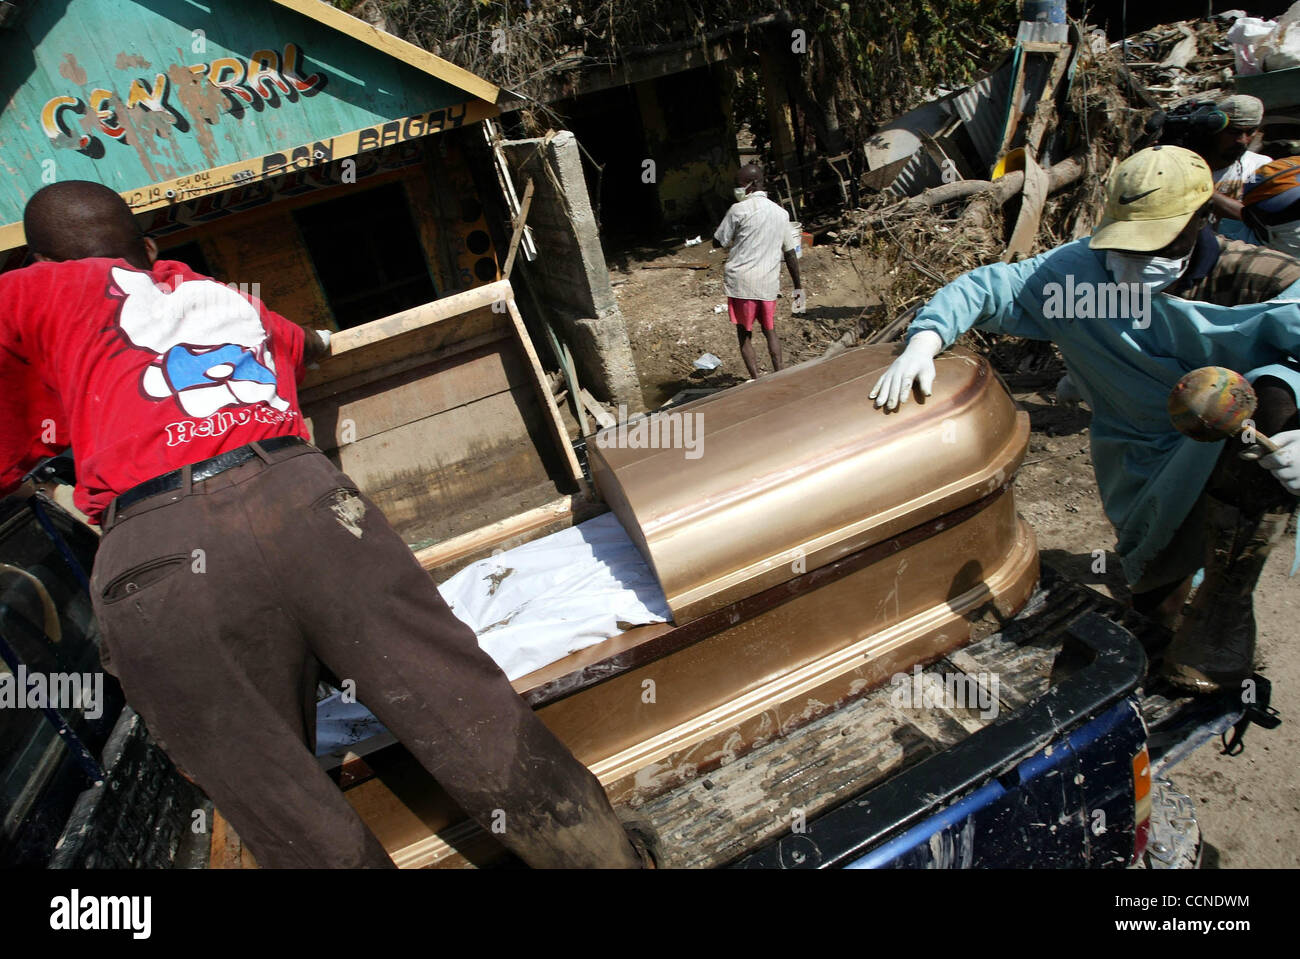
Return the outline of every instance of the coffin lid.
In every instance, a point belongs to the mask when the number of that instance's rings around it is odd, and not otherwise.
[[[641,430],[635,421],[599,432],[588,445],[592,475],[598,489],[655,570],[678,624],[783,582],[991,494],[1011,478],[1024,455],[1030,425],[984,359],[959,348],[937,358],[933,396],[886,415],[867,396],[898,350],[885,344],[850,350],[830,359],[798,366],[646,419]]]

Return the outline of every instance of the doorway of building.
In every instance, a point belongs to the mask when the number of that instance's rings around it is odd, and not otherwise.
[[[394,183],[294,210],[293,214],[339,330],[350,328],[432,301],[437,295],[426,256],[410,211],[410,203],[402,183]]]

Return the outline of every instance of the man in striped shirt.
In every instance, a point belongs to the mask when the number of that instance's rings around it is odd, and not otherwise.
[[[726,263],[724,288],[728,298],[728,310],[731,321],[736,327],[741,354],[751,378],[758,378],[759,370],[752,343],[752,331],[755,320],[759,321],[765,335],[775,371],[784,367],[780,341],[774,328],[775,304],[779,291],[779,270],[783,258],[794,286],[793,312],[802,312],[802,291],[795,241],[790,220],[782,207],[768,198],[763,189],[762,172],[755,164],[746,164],[737,174],[736,200],[724,217],[714,236],[713,247],[728,247],[730,252]]]

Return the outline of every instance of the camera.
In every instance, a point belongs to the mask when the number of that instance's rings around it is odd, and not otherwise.
[[[1146,130],[1153,142],[1187,148],[1199,153],[1203,153],[1211,138],[1229,125],[1228,116],[1216,107],[1214,101],[1190,101],[1179,105],[1167,112],[1158,110],[1146,123]]]

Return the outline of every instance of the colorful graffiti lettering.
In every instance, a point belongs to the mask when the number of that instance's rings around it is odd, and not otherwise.
[[[42,130],[58,147],[69,147],[94,158],[105,155],[96,135],[120,141],[128,135],[127,113],[155,114],[163,123],[188,131],[189,125],[168,102],[174,79],[166,73],[156,73],[151,83],[137,77],[130,85],[125,102],[111,89],[95,88],[83,99],[68,95],[55,96],[44,104],[39,119]],[[297,44],[286,43],[282,56],[273,49],[255,50],[249,58],[223,57],[185,67],[201,83],[211,84],[223,99],[221,110],[239,120],[247,108],[258,110],[316,94],[326,85],[327,77],[317,72],[302,76],[303,52]],[[79,116],[80,120],[71,120],[69,114]]]
[[[427,113],[392,121],[381,125],[363,129],[357,132],[356,152],[361,153],[391,146],[462,125],[467,114],[467,104],[435,109]],[[332,140],[327,144],[318,142],[310,146],[299,146],[289,153],[274,153],[262,157],[261,176],[270,176],[291,169],[304,169],[333,159],[334,149]]]
[[[62,95],[51,98],[42,109],[40,116],[40,124],[46,135],[58,145],[73,145],[75,149],[84,150],[89,146],[91,138],[87,135],[75,136],[64,126],[60,118],[60,112],[65,109],[69,109],[76,113],[84,113],[86,108],[84,103],[76,97]]]

